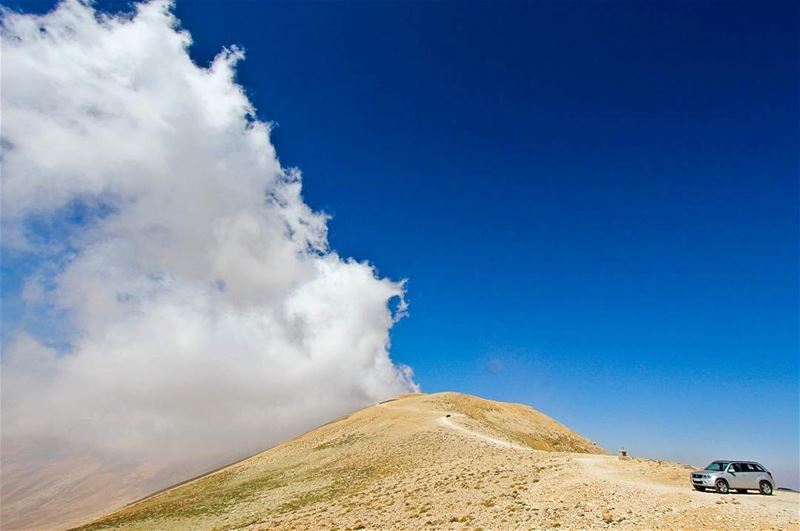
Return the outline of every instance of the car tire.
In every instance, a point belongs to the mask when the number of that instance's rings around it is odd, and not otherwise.
[[[705,487],[698,486],[694,486],[694,489],[701,492],[705,492]]]
[[[715,484],[716,492],[720,494],[728,494],[729,492],[729,485],[727,481],[723,479],[718,479]]]
[[[767,481],[764,480],[759,483],[759,491],[760,491],[762,495],[772,495],[773,493],[773,489],[771,484]]]

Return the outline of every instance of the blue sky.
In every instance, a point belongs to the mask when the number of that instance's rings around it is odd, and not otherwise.
[[[178,2],[175,12],[194,38],[192,55],[203,65],[224,45],[239,44],[248,54],[238,73],[261,117],[280,124],[272,136],[283,164],[302,168],[307,203],[331,214],[330,245],[342,254],[372,261],[383,276],[408,279],[409,316],[392,329],[392,358],[412,367],[424,392],[454,390],[532,405],[612,450],[624,445],[637,455],[700,463],[716,458],[755,459],[778,471],[781,483],[798,487],[800,402],[798,378],[798,122],[798,6],[791,3],[702,3],[637,5],[626,3],[284,3]],[[5,4],[46,11],[54,2]]]

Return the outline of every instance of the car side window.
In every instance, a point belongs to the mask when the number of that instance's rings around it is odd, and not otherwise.
[[[743,472],[743,465],[739,463],[733,463],[732,466],[733,471],[736,472]]]
[[[764,470],[760,465],[756,464],[751,464],[752,471],[757,472],[764,472]]]

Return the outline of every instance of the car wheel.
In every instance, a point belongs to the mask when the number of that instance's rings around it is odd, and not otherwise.
[[[698,491],[704,492],[706,490],[705,487],[698,486],[694,486],[694,489]]]
[[[729,492],[729,486],[726,480],[722,479],[718,479],[715,484],[716,490],[717,493],[724,494],[728,494]]]
[[[759,485],[759,489],[762,495],[772,495],[773,491],[772,485],[767,481],[761,481]]]

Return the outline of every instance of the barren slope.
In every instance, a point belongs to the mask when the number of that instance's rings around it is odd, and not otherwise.
[[[288,528],[310,529],[525,528],[677,528],[783,529],[798,528],[798,498],[796,494],[719,496],[691,491],[687,482],[688,467],[669,463],[637,460],[620,461],[604,454],[599,447],[553,420],[525,406],[487,401],[455,392],[432,395],[409,395],[359,411],[251,458],[128,507],[89,524],[81,529],[265,529]]]

